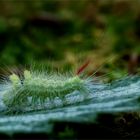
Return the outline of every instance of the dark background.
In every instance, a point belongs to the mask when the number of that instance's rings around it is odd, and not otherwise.
[[[109,79],[116,79],[128,74],[132,74],[139,73],[140,47],[140,0],[66,0],[0,0],[0,66],[2,70],[7,68],[11,69],[29,66],[35,64],[37,67],[41,65],[48,68],[68,70],[76,70],[88,61],[90,61],[87,70],[89,74],[97,70],[101,66],[103,67],[97,73],[97,75],[102,75],[107,74]]]

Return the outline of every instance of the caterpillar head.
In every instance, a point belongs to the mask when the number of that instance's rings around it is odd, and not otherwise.
[[[15,74],[11,74],[9,77],[10,80],[14,86],[19,85],[21,82],[22,81],[19,77],[19,76]],[[25,70],[24,73],[24,79],[26,80],[30,80],[32,76],[31,77],[31,72],[27,70]]]
[[[15,74],[11,74],[9,77],[10,82],[11,80],[12,86],[9,90],[4,93],[3,97],[3,101],[5,105],[9,107],[12,106],[13,101],[15,96],[15,92],[17,88],[17,86],[18,88],[20,84],[21,86],[21,81],[19,77],[17,77],[19,76]]]
[[[26,70],[24,72],[24,76],[25,80],[30,80],[32,78],[31,73],[30,71]]]
[[[3,98],[3,102],[4,102],[6,106],[11,107],[11,106],[15,106],[16,103],[18,103],[18,100],[15,100],[15,97],[18,95],[16,95],[18,90],[19,93],[21,91],[18,89],[22,89],[23,83],[22,84],[22,79],[20,79],[18,75],[14,74],[11,74],[9,77],[10,82],[11,80],[12,86],[9,90],[5,92]],[[29,81],[31,79],[31,75],[30,71],[26,70],[24,72],[24,81],[27,80]]]
[[[13,74],[9,76],[9,78],[13,85],[15,86],[19,84],[21,80],[20,79],[16,74]]]

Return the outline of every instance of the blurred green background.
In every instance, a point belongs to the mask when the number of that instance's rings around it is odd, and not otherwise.
[[[116,79],[128,74],[132,74],[139,73],[140,47],[140,0],[66,0],[0,0],[0,65],[1,69],[18,67],[22,66],[23,67],[31,65],[35,63],[36,65],[40,64],[46,67],[53,67],[54,69],[73,70],[78,70],[80,66],[81,66],[89,60],[90,62],[86,70],[89,74],[94,72],[101,66],[103,67],[95,74],[99,76],[106,74],[108,75],[109,79]]]

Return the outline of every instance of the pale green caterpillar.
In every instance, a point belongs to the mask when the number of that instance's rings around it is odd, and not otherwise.
[[[81,78],[77,75],[72,77],[59,75],[53,74],[53,76],[48,74],[41,74],[33,72],[31,72],[27,70],[25,70],[23,74],[23,77],[25,78],[19,78],[19,76],[15,74],[13,74],[9,76],[10,88],[7,90],[5,92],[2,99],[6,107],[11,108],[21,108],[31,105],[33,106],[37,104],[43,105],[44,103],[45,105],[46,99],[53,100],[57,97],[58,97],[63,100],[65,96],[76,91],[80,91],[78,92],[86,95],[89,91],[89,90],[87,85],[89,81],[87,78],[86,80]]]

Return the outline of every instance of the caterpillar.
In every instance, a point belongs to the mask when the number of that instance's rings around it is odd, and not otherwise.
[[[3,94],[2,100],[5,106],[10,109],[16,109],[23,108],[29,106],[36,106],[37,104],[43,106],[46,102],[46,100],[48,100],[52,101],[57,97],[61,99],[62,100],[69,94],[70,94],[76,91],[86,97],[89,92],[90,94],[90,90],[88,85],[91,83],[91,79],[89,78],[82,79],[80,75],[69,76],[58,74],[51,74],[39,73],[27,70],[26,69],[23,73],[23,77],[21,78],[17,75],[16,74],[12,74],[9,76],[9,80],[5,83],[7,84],[9,88],[7,88]]]

